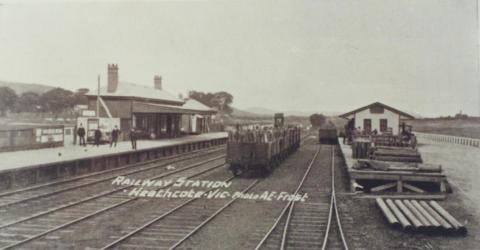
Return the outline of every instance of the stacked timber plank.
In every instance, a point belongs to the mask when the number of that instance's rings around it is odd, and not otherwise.
[[[447,186],[446,177],[442,174],[443,170],[441,165],[405,162],[393,162],[370,160],[358,160],[356,164],[351,168],[365,174],[370,173],[371,175],[371,180],[379,180],[388,181],[385,183],[381,183],[377,186],[370,188],[370,192],[376,192],[385,191],[388,189],[397,188],[397,192],[403,192],[403,188],[418,193],[426,193],[426,191],[415,185],[413,183],[425,182],[429,183],[430,182],[438,183],[442,192],[446,191]]]
[[[392,147],[378,146],[371,149],[370,154],[370,159],[382,161],[406,162],[413,162],[422,163],[423,161],[420,153],[416,149],[400,147]]]
[[[362,170],[360,169],[367,170],[390,171],[401,171],[414,172],[435,173],[442,173],[442,166],[437,164],[431,164],[408,162],[391,162],[387,161],[367,160],[358,160],[356,164],[352,167],[355,169]]]
[[[435,201],[399,199],[387,199],[377,198],[376,203],[379,208],[390,225],[395,228],[410,232],[420,232],[437,233],[458,234],[465,235],[467,231],[466,227],[463,225]]]
[[[358,137],[352,142],[352,159],[358,160],[349,168],[350,184],[350,188],[352,192],[356,192],[358,187],[363,191],[368,190],[372,192],[381,192],[394,189],[400,194],[406,190],[418,193],[424,193],[438,188],[440,192],[449,192],[448,180],[442,170],[441,165],[428,164],[424,164],[420,153],[416,148],[388,146],[372,146],[371,138]],[[364,183],[357,183],[359,181]]]

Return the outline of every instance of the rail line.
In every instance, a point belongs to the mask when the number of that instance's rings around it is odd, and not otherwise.
[[[138,197],[131,197],[124,195],[115,195],[130,188],[134,185],[129,185],[118,188],[71,203],[49,210],[38,213],[26,218],[25,218],[0,226],[0,248],[1,250],[14,248],[66,227],[85,220],[118,207],[139,199]],[[151,180],[156,180],[189,170],[195,170],[197,171],[187,176],[181,176],[188,179],[195,177],[224,166],[224,163],[215,165],[211,167],[207,165],[217,159],[210,159],[205,161],[199,162],[180,169],[165,173],[149,178]],[[198,171],[197,168],[206,165],[208,168]],[[18,234],[19,229],[27,232],[22,234]],[[25,228],[32,228],[32,231],[22,230]],[[70,211],[61,211],[70,207]],[[41,233],[34,233],[40,229]],[[12,244],[5,245],[5,242]],[[45,223],[46,219],[49,223]]]
[[[131,231],[100,249],[102,250],[118,248],[139,249],[159,248],[170,249],[175,249],[178,247],[235,202],[239,198],[233,198],[225,202],[225,199],[207,199],[202,197],[198,198],[191,198],[152,219],[139,227],[135,228]],[[245,193],[261,181],[257,179],[252,181],[239,180],[238,187],[234,188],[240,192]],[[223,181],[227,182],[232,182],[236,177],[232,176]],[[207,189],[207,193],[216,189]],[[162,224],[158,224],[161,220]]]
[[[144,162],[131,164],[122,167],[110,169],[67,179],[15,190],[0,193],[0,208],[5,207],[30,200],[37,199],[86,186],[111,180],[115,178],[119,175],[127,176],[142,172],[167,166],[171,164],[192,159],[199,156],[200,154],[209,155],[221,151],[225,146],[220,146],[215,148],[210,148],[207,150],[198,150],[193,152],[180,154],[179,155],[164,157]],[[56,189],[55,187],[61,185],[66,185]],[[139,167],[133,170],[132,171],[131,167]]]
[[[335,173],[334,168],[335,164],[335,155],[334,148],[332,148],[332,153],[331,176],[331,196],[329,214],[327,227],[326,234],[322,246],[322,250],[329,249],[334,248],[332,247],[338,248],[339,246],[338,242],[338,237],[329,237],[332,227],[332,218],[334,217],[336,218],[335,222],[337,234],[340,237],[342,249],[348,250],[349,248],[343,231],[338,208],[336,200],[335,183]],[[331,241],[328,240],[333,238],[333,240]]]
[[[163,248],[171,250],[175,249],[182,245],[192,236],[211,221],[218,215],[239,199],[234,197],[225,203],[222,203],[222,199],[211,199],[193,198],[184,202],[161,214],[142,225],[125,234],[109,244],[100,249],[104,250],[124,247],[130,249],[138,249]],[[244,193],[251,189],[261,181],[257,179],[250,183],[240,192]],[[309,133],[302,138],[302,145],[307,142],[310,135]],[[226,181],[230,182],[237,177],[229,177]],[[156,223],[162,221],[161,226]],[[182,228],[177,228],[180,223]],[[205,192],[209,192],[214,189],[210,189]],[[207,207],[207,210],[201,209]],[[314,157],[318,154],[318,150]],[[193,204],[196,200],[197,204]],[[201,218],[208,217],[205,219]]]
[[[140,199],[137,197],[131,197],[124,195],[125,191],[133,186],[126,186],[115,189],[88,197],[79,201],[68,203],[61,206],[34,214],[28,217],[4,224],[0,226],[0,250],[16,248],[43,237],[78,223],[86,221],[98,215]],[[117,241],[112,246],[108,245],[103,249],[110,248],[124,242],[136,237],[137,233],[141,232],[155,222],[162,219],[176,211],[181,209],[192,210],[184,215],[195,214],[199,207],[213,206],[207,214],[211,214],[205,221],[196,221],[198,225],[194,227],[186,227],[191,231],[184,235],[184,237],[171,244],[171,250],[180,245],[238,199],[233,199],[225,204],[220,204],[216,201],[210,200],[208,204],[201,204],[197,206],[192,206],[186,207],[186,205],[195,201],[195,198],[175,207],[171,212],[166,213],[144,225],[139,230],[138,228]],[[200,162],[178,169],[149,178],[151,180],[159,179],[192,169],[196,169],[199,166],[212,162],[222,157],[215,157],[215,158]],[[193,178],[224,166],[224,164],[219,164],[189,175],[185,178]],[[241,191],[246,192],[260,181],[256,180]],[[35,188],[25,188],[24,191],[35,190]],[[21,193],[23,190],[16,190],[11,193]],[[38,188],[47,187],[50,185],[39,185]],[[52,185],[64,183],[66,181],[60,181]],[[301,139],[308,140],[309,134]],[[87,180],[93,174],[83,178]],[[212,211],[213,207],[218,208],[215,212]],[[6,196],[9,194],[5,193],[2,195]],[[104,177],[106,182],[108,177]]]
[[[319,168],[313,169],[314,164],[320,151],[324,151],[321,146],[312,160],[309,165],[294,194],[305,192],[309,193],[309,202],[301,202],[289,201],[283,208],[273,224],[256,246],[254,250],[265,249],[324,249],[349,249],[342,228],[338,210],[336,205],[335,192],[334,172],[335,160],[335,147],[331,146],[331,161],[330,168],[324,169]],[[331,170],[330,181],[330,185],[327,183],[319,183],[318,175],[310,176],[311,171],[323,171]],[[339,233],[336,235],[330,233],[335,229]],[[330,188],[330,193],[321,192]]]
[[[0,225],[0,229],[35,217],[63,209],[79,203],[97,198],[102,196],[121,191],[123,190],[112,186],[109,180],[113,180],[117,176],[109,176],[96,179],[89,178],[84,180],[77,189],[72,189],[70,185],[64,189],[55,190],[52,192],[41,193],[36,196],[18,200],[13,204],[5,207],[0,211],[7,216],[3,216],[2,221]],[[153,176],[161,177],[166,176],[190,169],[202,164],[192,164],[190,162],[200,161],[200,163],[207,163],[223,159],[224,155],[211,157],[206,159],[213,152],[208,152],[204,155],[196,155],[199,159],[193,159],[196,157],[191,157],[175,160],[152,166],[136,170],[130,171],[130,175],[134,174],[133,178],[149,179]],[[179,168],[168,170],[162,167],[172,164],[174,162],[178,163]],[[99,190],[104,191],[103,193],[99,193]]]

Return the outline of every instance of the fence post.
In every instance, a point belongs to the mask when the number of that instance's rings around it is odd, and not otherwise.
[[[438,143],[442,144],[446,143],[451,144],[456,144],[471,147],[475,147],[480,148],[480,139],[474,138],[463,137],[447,135],[436,134],[426,133],[416,132],[418,138],[424,140],[430,141],[434,144],[438,144]]]

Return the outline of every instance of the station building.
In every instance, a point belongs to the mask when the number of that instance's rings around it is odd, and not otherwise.
[[[88,109],[92,111],[96,110],[98,104],[100,118],[110,118],[119,120],[119,127],[125,136],[133,127],[137,130],[142,138],[149,138],[153,139],[178,137],[182,134],[209,132],[209,125],[217,111],[192,99],[186,100],[180,98],[163,89],[162,83],[162,79],[159,75],[154,76],[151,87],[145,86],[123,81],[119,81],[118,65],[114,64],[108,64],[108,73],[107,86],[100,87],[98,91],[91,91],[86,94],[88,101]]]
[[[376,129],[380,134],[389,133],[394,135],[398,135],[400,133],[402,124],[405,120],[414,119],[414,117],[409,114],[379,102],[376,102],[371,104],[354,110],[341,115],[339,116],[348,120],[349,120],[349,123],[352,128],[359,128],[368,133],[369,133]]]

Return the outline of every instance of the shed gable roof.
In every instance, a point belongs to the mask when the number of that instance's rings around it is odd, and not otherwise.
[[[339,116],[347,119],[348,117],[349,116],[355,113],[357,113],[364,110],[369,108],[373,106],[382,106],[382,107],[395,113],[397,113],[409,119],[414,119],[415,117],[409,114],[394,108],[379,102],[376,102],[368,105],[354,110],[341,115]]]

